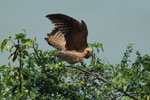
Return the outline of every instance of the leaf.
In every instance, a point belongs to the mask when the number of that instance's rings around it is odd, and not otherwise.
[[[1,44],[1,53],[3,53],[3,51],[8,41],[10,41],[10,39],[4,39],[2,43]]]
[[[6,69],[7,69],[9,68],[5,66],[7,65],[3,65],[1,66],[0,67],[0,71],[2,72]]]
[[[93,92],[95,90],[92,88],[87,88],[87,93]]]
[[[14,85],[11,92],[12,92],[13,96],[14,95],[16,90],[18,87],[18,85]]]
[[[15,39],[19,39],[23,40],[24,39],[26,35],[22,33],[17,34],[15,35]]]
[[[21,30],[25,33],[26,33],[26,30],[24,29]]]
[[[14,46],[15,45],[9,45],[11,46],[7,46],[6,49],[7,50],[11,52],[11,51]]]
[[[93,42],[95,43],[90,43],[88,44],[92,47],[95,47],[97,50],[98,53],[100,51],[97,49],[101,48],[104,53],[104,48],[103,50],[104,47],[102,43]]]
[[[127,86],[125,86],[127,85],[123,86],[123,90],[126,91],[127,90]]]
[[[103,44],[101,43],[99,43],[98,46],[99,48],[103,48]]]
[[[36,43],[36,37],[33,38],[33,43]]]

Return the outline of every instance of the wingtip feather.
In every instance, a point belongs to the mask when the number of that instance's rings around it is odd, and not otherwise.
[[[44,17],[48,18],[51,14],[49,14]]]
[[[55,13],[57,14],[49,14],[44,17],[48,18],[49,18],[49,17],[57,15],[58,16],[67,16],[67,15],[59,13]]]

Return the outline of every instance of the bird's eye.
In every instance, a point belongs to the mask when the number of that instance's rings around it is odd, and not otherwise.
[[[87,51],[87,55],[88,54],[91,52]]]

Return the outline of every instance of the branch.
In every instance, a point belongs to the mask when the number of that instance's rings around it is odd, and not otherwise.
[[[138,95],[142,94],[143,95],[147,94],[145,95],[150,95],[150,92],[144,92],[138,93],[130,92],[129,93]]]
[[[19,41],[18,39],[18,43],[19,55],[20,59],[19,60],[19,80],[20,84],[19,85],[19,90],[21,94],[22,92],[22,80],[21,76],[22,72],[21,74],[22,68],[22,55],[20,47]],[[20,97],[20,100],[22,100],[22,97]]]
[[[15,42],[11,39],[9,40],[14,44],[12,45],[16,46]]]
[[[122,89],[115,87],[114,86],[115,89],[124,94],[124,95],[134,99],[134,100],[138,100],[139,99],[135,97],[126,92]]]
[[[88,71],[83,69],[77,68],[79,67],[67,66],[63,66],[65,67],[69,67],[74,69],[79,70],[92,76],[93,76],[102,81],[105,83],[109,84],[102,76]]]
[[[113,84],[107,81],[105,78],[98,74],[85,70],[78,67],[69,66],[65,66],[63,67],[67,67],[75,69],[83,72],[95,77],[96,78],[101,81],[102,81],[107,84],[113,86]],[[134,99],[134,100],[138,100],[139,99],[131,95],[124,91],[122,90],[124,89],[120,89],[116,87],[113,88],[115,89],[124,94],[124,95]]]
[[[42,60],[38,54],[37,49],[36,50],[35,46],[34,44],[32,48],[34,49],[34,50],[38,59],[39,59],[40,63],[42,64],[41,60],[42,62]]]
[[[38,53],[37,49],[34,44],[33,47],[31,48],[33,48],[38,59],[39,59],[40,65],[41,66],[43,70],[42,69],[43,73],[45,71],[45,67],[44,63],[43,63],[41,58]]]

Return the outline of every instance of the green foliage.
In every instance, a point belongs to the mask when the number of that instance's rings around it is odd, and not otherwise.
[[[3,53],[3,51],[8,41],[10,41],[10,39],[4,39],[2,43],[1,44],[1,53]]]
[[[98,43],[96,42],[94,43],[89,43],[90,46],[95,48],[97,51],[98,53],[100,48],[101,48],[103,52],[105,50],[103,49],[104,47],[102,43]]]
[[[10,57],[13,62],[9,62],[8,60],[8,64],[0,66],[0,100],[28,100],[26,99],[33,100],[111,100],[109,99],[116,100],[145,100],[149,98],[150,92],[149,93],[150,87],[150,56],[146,54],[146,55],[142,56],[139,51],[136,52],[137,58],[133,61],[130,60],[130,57],[133,51],[133,43],[129,44],[124,54],[120,64],[112,65],[102,62],[101,58],[97,56],[97,53],[100,52],[99,49],[103,49],[103,45],[100,43],[93,43],[89,44],[94,50],[93,54],[91,58],[90,64],[85,64],[85,66],[81,66],[80,64],[70,65],[63,61],[55,57],[54,54],[57,53],[57,50],[47,51],[40,50],[36,42],[36,38],[32,39],[26,38],[26,32],[24,29],[22,33],[16,34],[14,38],[3,39],[5,40],[1,44],[1,53],[5,49],[10,52]],[[15,62],[19,62],[17,66],[14,62]],[[6,45],[8,41],[10,45]]]

